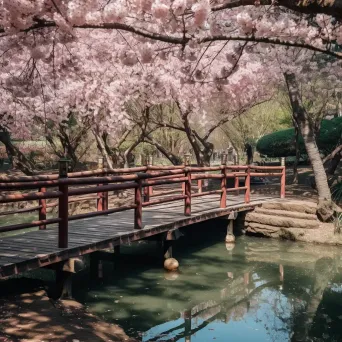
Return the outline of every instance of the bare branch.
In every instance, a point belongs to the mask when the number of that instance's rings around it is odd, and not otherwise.
[[[319,0],[315,0],[311,1],[303,0],[296,1],[290,0],[277,0],[277,6],[281,6],[292,10],[297,12],[311,14],[317,14],[322,13],[327,14],[333,16],[338,19],[342,19],[342,0],[337,0],[328,2],[324,2]],[[246,6],[255,5],[255,0],[237,0],[233,1],[229,1],[223,4],[218,5],[211,8],[213,12],[221,11],[227,9],[229,9]],[[261,6],[267,6],[272,5],[274,1],[272,0],[261,0]]]

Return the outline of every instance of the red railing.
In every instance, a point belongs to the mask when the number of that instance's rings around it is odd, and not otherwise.
[[[134,209],[134,229],[142,229],[142,208],[157,204],[180,200],[184,200],[184,215],[191,216],[191,198],[215,194],[220,194],[220,208],[226,208],[227,193],[245,191],[244,202],[250,203],[250,185],[251,177],[280,177],[280,197],[285,198],[285,167],[281,166],[228,166],[224,165],[209,167],[171,166],[153,166],[148,166],[125,169],[103,169],[92,171],[70,173],[66,178],[61,178],[57,175],[14,177],[0,176],[0,203],[9,203],[38,200],[38,206],[31,208],[0,212],[0,216],[39,210],[38,220],[33,222],[10,225],[0,227],[0,233],[34,227],[45,230],[47,225],[58,223],[58,246],[65,249],[68,245],[68,221],[110,214],[131,209]],[[109,191],[134,190],[134,204],[109,209]],[[96,212],[85,213],[69,216],[69,203],[90,198],[97,199]],[[204,179],[215,179],[220,180],[219,189],[203,191],[203,183]],[[182,184],[181,188],[176,188],[158,193],[153,192],[155,186]],[[58,218],[47,218],[47,208],[58,205]],[[233,188],[227,188],[227,181],[230,177],[235,180]],[[83,197],[76,199],[71,197],[93,194],[97,193],[96,197]],[[57,199],[56,203],[47,203],[47,199]],[[244,179],[244,186],[239,186],[241,177]],[[38,192],[24,192],[33,189],[38,189]],[[21,193],[10,193],[14,191]],[[178,192],[181,194],[172,195]]]

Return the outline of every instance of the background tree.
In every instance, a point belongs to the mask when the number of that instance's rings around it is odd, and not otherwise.
[[[287,118],[290,117],[289,113],[285,111],[281,108],[276,100],[278,96],[277,96],[272,100],[258,105],[249,110],[243,115],[239,116],[222,126],[221,130],[228,138],[234,148],[239,154],[243,153],[244,147],[246,143],[250,143],[254,147],[255,147],[259,139],[267,134],[283,128],[288,127],[288,122]]]
[[[50,120],[46,123],[45,138],[51,150],[56,157],[56,159],[66,158],[70,161],[69,166],[71,171],[73,171],[86,154],[93,142],[89,138],[91,126],[91,121],[88,117],[83,118],[79,117],[76,113],[70,112],[66,120],[59,123],[56,123]]]

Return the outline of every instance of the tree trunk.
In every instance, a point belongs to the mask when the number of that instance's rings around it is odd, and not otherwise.
[[[295,132],[295,159],[293,167],[293,179],[292,183],[294,184],[298,184],[298,166],[300,157],[299,142],[299,130],[298,126],[294,120],[293,121]]]
[[[210,162],[212,153],[210,151],[209,153],[206,151],[202,151],[201,154],[201,164],[204,166],[210,166]]]
[[[124,166],[125,168],[129,168],[130,167],[129,162],[129,156],[136,147],[142,142],[143,136],[140,136],[130,147],[125,150],[124,155]]]
[[[202,156],[199,144],[190,126],[187,118],[183,118],[183,125],[184,123],[185,132],[191,145],[194,152],[198,167],[199,166],[205,166]]]
[[[334,213],[332,199],[327,177],[319,151],[316,142],[313,128],[311,124],[307,113],[301,101],[299,90],[295,75],[292,73],[285,73],[284,76],[287,84],[291,105],[292,107],[293,119],[296,123],[303,138],[305,147],[312,166],[314,175],[319,198],[319,202],[317,214],[322,220],[327,221],[333,217]]]
[[[13,144],[9,138],[2,134],[0,134],[0,142],[1,142],[5,145],[6,151],[9,157],[13,162],[14,165],[21,171],[26,175],[33,175],[34,173],[34,166],[32,162]]]
[[[111,158],[108,153],[104,142],[101,136],[94,130],[93,129],[93,133],[95,137],[98,148],[101,154],[105,160],[109,168],[113,169],[113,164]]]
[[[313,285],[309,294],[308,299],[305,310],[296,319],[293,329],[293,335],[291,341],[295,342],[302,341],[308,341],[308,336],[319,307],[322,301],[323,296],[325,291],[328,286],[330,281],[332,281],[336,273],[334,267],[334,259],[326,257],[317,260],[315,267],[315,279]]]
[[[171,152],[169,151],[156,141],[153,139],[149,137],[148,137],[144,140],[148,143],[154,146],[174,165],[181,165],[182,163],[182,159]]]

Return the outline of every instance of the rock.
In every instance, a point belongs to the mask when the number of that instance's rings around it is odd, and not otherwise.
[[[265,209],[286,210],[284,211],[300,212],[310,214],[316,214],[317,206],[317,204],[313,202],[305,201],[294,201],[290,200],[292,201],[277,201],[265,203],[262,204],[262,208]]]
[[[280,233],[281,227],[279,227],[268,225],[258,223],[254,222],[250,222],[247,224],[246,231],[249,233],[256,234],[260,234],[266,237],[269,237],[278,238]]]
[[[319,200],[319,202],[317,210],[317,215],[320,220],[324,222],[327,222],[332,220],[334,216],[335,211],[334,204],[332,201],[324,200]]]
[[[264,207],[257,207],[253,212],[266,215],[277,216],[289,217],[293,218],[304,219],[308,220],[317,221],[317,216],[314,214],[310,214],[301,212],[284,210],[280,210],[272,209],[273,210],[262,208]]]
[[[168,271],[176,271],[179,267],[179,262],[174,258],[169,258],[164,261],[164,268]]]
[[[279,227],[284,228],[296,228],[315,229],[319,229],[319,224],[318,220],[310,220],[295,218],[290,217],[292,216],[283,217],[285,216],[270,215],[262,214],[255,212],[251,212],[246,215],[246,222],[250,223],[251,222],[267,225]]]
[[[228,243],[235,243],[235,236],[231,234],[227,234],[225,238],[225,242]]]

